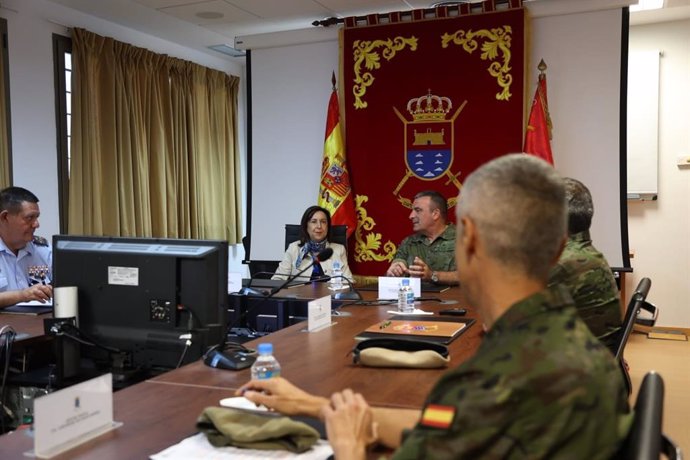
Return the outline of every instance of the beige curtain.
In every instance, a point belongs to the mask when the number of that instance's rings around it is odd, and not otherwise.
[[[226,239],[233,245],[241,239],[241,222],[239,176],[239,156],[237,151],[236,120],[239,79],[195,64],[161,55],[76,28],[73,34],[73,79],[72,151],[69,210],[69,233],[76,234]]]
[[[6,109],[8,102],[5,85],[6,78],[7,79],[4,56],[0,54],[0,190],[11,185],[10,156],[10,147],[8,127],[9,123],[7,110]],[[3,50],[4,54],[8,51]]]

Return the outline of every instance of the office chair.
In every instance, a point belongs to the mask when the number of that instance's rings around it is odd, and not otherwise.
[[[620,453],[620,458],[635,460],[658,460],[661,453],[671,460],[682,459],[682,452],[662,431],[662,425],[664,390],[663,378],[657,373],[652,371],[645,375],[637,397],[634,409],[634,420]]]
[[[623,357],[624,350],[635,323],[640,312],[643,309],[653,314],[652,323],[656,321],[658,311],[656,307],[645,301],[651,287],[651,280],[645,277],[639,283],[632,295],[627,308],[621,329],[618,334],[612,345],[612,351],[621,368],[629,395],[632,390],[632,384]]]
[[[272,275],[271,274],[276,272],[280,261],[264,260],[252,260],[249,258],[250,242],[250,237],[245,235],[242,239],[242,243],[244,248],[245,258],[241,263],[248,265],[250,274],[250,278],[263,279],[270,279]]]
[[[330,242],[341,244],[347,249],[347,225],[332,225],[330,229]],[[293,242],[299,240],[300,236],[300,225],[296,224],[285,224],[285,250]]]

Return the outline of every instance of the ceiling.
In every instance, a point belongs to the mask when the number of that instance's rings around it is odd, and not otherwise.
[[[215,51],[208,50],[209,46],[223,44],[234,46],[235,37],[265,33],[310,28],[313,21],[331,17],[342,17],[429,7],[435,0],[96,0],[48,0],[94,16],[183,45],[219,56]],[[690,0],[665,0],[664,10],[631,13],[631,24],[674,20],[690,17]]]

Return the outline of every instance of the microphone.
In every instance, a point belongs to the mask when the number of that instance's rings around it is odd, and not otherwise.
[[[323,250],[317,254],[316,259],[319,263],[322,262],[326,261],[332,257],[333,253],[334,252],[332,248],[328,247]],[[305,271],[315,263],[310,264],[310,265],[300,272],[297,274],[299,275]]]
[[[249,296],[254,296],[258,297],[267,296],[272,288],[271,286],[267,289],[256,288],[252,287],[252,282],[253,283],[255,279],[264,279],[262,278],[257,278],[257,275],[270,275],[291,276],[287,273],[262,271],[256,273],[250,278],[246,287],[242,287],[236,294],[240,295]],[[309,281],[310,277],[302,276],[301,276],[295,278],[303,278],[307,279],[303,282],[305,284]],[[271,280],[274,281],[280,281],[278,280]]]
[[[345,305],[353,305],[363,300],[362,295],[355,289],[351,280],[343,275],[339,275],[337,276],[332,276],[331,279],[336,278],[342,278],[347,282],[349,289],[345,292],[334,292],[331,296],[333,300],[342,301],[337,305],[332,304],[331,316],[350,316],[353,314],[339,309]],[[342,302],[347,300],[352,300],[355,301],[347,304]]]
[[[227,327],[221,339],[220,343],[210,348],[204,355],[204,363],[210,367],[236,370],[243,369],[252,365],[256,358],[252,356],[248,356],[245,351],[235,352],[231,354],[224,353],[228,332],[249,314],[254,309],[263,304],[277,293],[318,262],[323,262],[329,259],[333,254],[333,248],[326,248],[318,253],[311,263],[294,275],[289,276],[277,289],[261,299]]]
[[[339,275],[337,276],[331,276],[331,279],[337,278],[341,278],[347,282],[349,289],[345,292],[337,292],[333,293],[332,298],[336,300],[362,300],[362,296],[356,289],[350,279],[343,275]]]
[[[312,262],[294,276],[277,272],[271,274],[278,274],[284,276],[289,275],[285,283],[281,284],[276,290],[271,293],[272,294],[281,290],[290,283],[299,278],[309,278],[300,276],[307,270],[312,267],[313,267],[316,262],[323,262],[331,258],[333,254],[333,248],[325,248],[317,254]],[[251,277],[247,287],[241,289],[237,292],[241,295],[266,296],[267,294],[263,291],[251,287],[252,279]],[[272,272],[259,272],[269,274]]]

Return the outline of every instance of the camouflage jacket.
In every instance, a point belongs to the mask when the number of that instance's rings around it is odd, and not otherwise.
[[[588,230],[570,236],[557,265],[552,268],[549,279],[549,286],[561,283],[569,289],[580,316],[588,326],[594,335],[610,348],[614,347],[617,335],[622,325],[622,319],[619,295],[613,274],[605,258],[593,245]]]
[[[582,459],[609,458],[617,451],[629,428],[631,419],[621,373],[612,356],[592,334],[578,317],[566,289],[560,286],[542,291],[514,305],[504,313],[487,333],[474,357],[444,375],[435,386],[422,409],[422,417],[395,454],[394,459],[434,459],[553,458]]]
[[[440,236],[430,243],[426,237],[420,233],[416,233],[404,239],[399,246],[393,261],[402,261],[409,267],[414,260],[415,256],[419,257],[429,266],[432,271],[456,271],[455,250],[456,226],[451,222]]]

